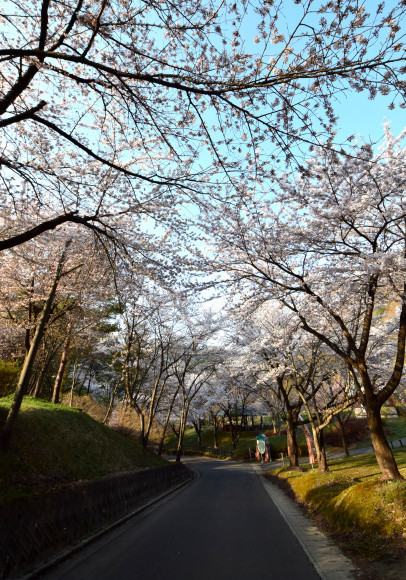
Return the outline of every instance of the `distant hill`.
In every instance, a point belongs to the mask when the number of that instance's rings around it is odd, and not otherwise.
[[[77,409],[61,405],[57,405],[30,397],[25,397],[10,448],[7,452],[0,450],[0,501],[9,498],[34,493],[74,481],[99,478],[106,475],[166,464],[165,460],[150,453],[144,454],[142,447],[136,440],[127,438],[92,418],[87,414]],[[0,398],[0,429],[4,423],[12,400],[12,396]]]

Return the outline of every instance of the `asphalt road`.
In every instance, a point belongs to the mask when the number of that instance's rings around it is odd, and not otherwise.
[[[83,550],[41,577],[56,580],[124,580],[128,579],[145,580],[237,580],[259,578],[269,580],[320,580],[319,576],[295,537],[270,498],[251,466],[244,464],[195,458],[184,461],[198,472],[198,476],[192,483],[88,546]]]

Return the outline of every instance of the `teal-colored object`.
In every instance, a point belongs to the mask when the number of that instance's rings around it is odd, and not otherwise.
[[[265,440],[266,436],[261,434],[257,436],[257,447],[260,454],[264,454],[266,449],[266,444]]]

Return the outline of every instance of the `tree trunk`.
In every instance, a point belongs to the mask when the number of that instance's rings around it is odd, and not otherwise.
[[[289,437],[289,443],[288,450],[290,462],[290,467],[299,467],[298,450],[296,435],[296,425],[293,416],[292,412],[289,408],[287,411],[287,426]]]
[[[139,439],[142,446],[144,450],[146,449],[145,430],[145,418],[144,414],[141,409],[138,412],[140,423],[140,435]]]
[[[198,444],[201,448],[202,444],[202,440],[201,436],[202,432],[202,423],[200,418],[198,418],[198,420],[192,422],[194,428],[197,435]]]
[[[164,445],[165,437],[168,426],[175,402],[179,391],[179,387],[178,387],[172,397],[171,402],[169,406],[161,438],[158,451],[158,455],[161,456]]]
[[[374,396],[368,398],[366,406],[368,427],[377,461],[382,473],[382,478],[385,480],[392,480],[390,479],[400,480],[404,479],[399,471],[391,449],[386,438],[383,427],[380,411],[380,407],[374,397]]]
[[[345,431],[345,424],[342,418],[340,412],[336,417],[338,422],[341,438],[343,448],[345,457],[349,457],[349,452],[346,434]]]
[[[232,441],[232,447],[234,451],[236,451],[238,443],[240,436],[241,430],[238,424],[238,415],[236,418],[236,424],[234,424],[232,415],[230,413],[228,416],[230,423],[230,430]]]
[[[62,350],[61,358],[60,363],[56,377],[53,390],[52,401],[55,405],[60,402],[60,393],[62,382],[68,359],[68,355],[70,343],[70,324],[68,330],[68,335]]]
[[[189,405],[184,403],[184,406],[181,413],[180,425],[179,427],[178,440],[176,458],[176,462],[180,462],[181,456],[183,452],[183,440],[186,427],[186,421],[189,409]]]
[[[44,352],[42,366],[38,376],[33,376],[31,380],[33,386],[29,392],[30,394],[32,393],[35,398],[40,398],[42,394],[42,390],[44,385],[44,380],[47,374],[49,368],[60,345],[52,348],[49,344],[48,346],[45,339],[42,343]],[[36,369],[37,375],[39,369]],[[33,377],[35,380],[33,381]]]
[[[111,394],[106,412],[106,413],[102,422],[103,424],[107,424],[113,409],[114,402],[115,398],[115,396],[119,383],[117,382],[114,387]]]
[[[318,446],[317,450],[318,470],[321,472],[325,472],[329,471],[327,462],[325,445],[324,440],[324,434],[323,429],[318,431],[317,436]]]
[[[76,360],[74,364],[73,374],[72,378],[72,382],[70,396],[70,405],[68,406],[72,407],[73,405],[73,400],[74,388],[76,385],[76,377],[78,361]]]
[[[22,402],[24,396],[28,387],[36,355],[43,336],[45,327],[48,321],[56,291],[61,275],[66,253],[70,243],[65,244],[65,249],[59,261],[56,274],[50,289],[47,299],[44,304],[43,309],[38,321],[34,336],[31,342],[29,351],[26,355],[13,401],[7,417],[6,422],[1,435],[1,444],[4,449],[7,449],[11,439]]]
[[[213,441],[214,449],[218,449],[218,423],[217,418],[214,414],[213,417]]]

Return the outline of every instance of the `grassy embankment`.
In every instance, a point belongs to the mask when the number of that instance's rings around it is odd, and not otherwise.
[[[9,452],[0,451],[0,501],[37,492],[77,480],[97,478],[115,473],[162,464],[164,460],[152,455],[145,455],[137,441],[122,436],[79,410],[30,398],[25,398],[16,431]],[[381,482],[374,454],[329,462],[330,473],[321,474],[304,465],[303,471],[280,470],[273,472],[318,518],[322,518],[339,537],[350,538],[351,547],[361,554],[377,556],[394,553],[406,545],[406,482]],[[249,448],[254,451],[256,432],[241,433],[235,459],[247,458]],[[389,439],[406,436],[406,419],[386,420]],[[277,435],[270,438],[274,458],[286,445],[286,439]],[[230,432],[219,432],[218,437],[219,446],[227,451],[232,451]],[[402,473],[406,478],[406,448],[394,451]],[[0,428],[4,421],[12,398],[0,398]],[[203,432],[203,445],[213,446],[213,431],[207,426]],[[191,429],[186,436],[186,444],[197,444],[196,434]]]
[[[290,470],[286,467],[269,472],[269,478],[283,487],[287,493],[303,504],[320,525],[332,535],[334,540],[353,557],[359,557],[359,564],[363,567],[369,566],[369,560],[378,560],[367,572],[367,577],[374,578],[380,576],[384,578],[389,565],[395,567],[393,578],[398,578],[398,569],[406,569],[406,561],[400,556],[406,553],[406,482],[381,482],[380,471],[373,453],[329,461],[329,473],[322,473],[311,469],[310,465],[301,466],[301,470]],[[390,441],[406,436],[406,418],[385,419],[385,430]],[[246,432],[241,434],[235,455],[235,459],[243,459],[248,457],[248,448],[255,449],[256,432]],[[286,452],[286,436],[273,435],[272,431],[265,431],[269,437],[273,458],[279,459],[281,451]],[[354,433],[350,448],[369,447],[371,443],[364,428]],[[406,448],[398,448],[394,453],[402,474],[406,479]],[[229,432],[220,432],[218,436],[219,446],[225,450],[231,451],[231,437]],[[213,431],[208,427],[202,432],[202,445],[213,446]],[[185,445],[197,445],[197,437],[194,430],[188,430],[185,439]],[[299,431],[298,438],[302,448],[306,449],[303,434]],[[329,447],[329,451],[343,451],[338,447]],[[333,440],[340,440],[336,435]]]
[[[329,473],[320,473],[316,470],[312,471],[309,465],[303,467],[299,470],[291,470],[285,467],[265,474],[272,481],[278,483],[287,491],[291,491],[299,502],[303,504],[318,523],[325,527],[344,548],[349,548],[352,555],[365,557],[374,560],[406,556],[406,481],[395,481],[383,482],[380,477],[380,471],[373,453],[367,454],[329,462]],[[406,448],[394,449],[394,454],[402,475],[406,478]],[[400,565],[406,567],[406,560],[401,559]]]
[[[156,466],[164,464],[165,460],[151,454],[145,454],[137,441],[123,436],[77,409],[53,404],[36,399],[26,397],[23,402],[16,429],[10,448],[7,452],[0,450],[0,501],[10,498],[29,494],[74,481],[98,478],[115,473]],[[4,422],[11,403],[11,397],[0,398],[0,429]]]

